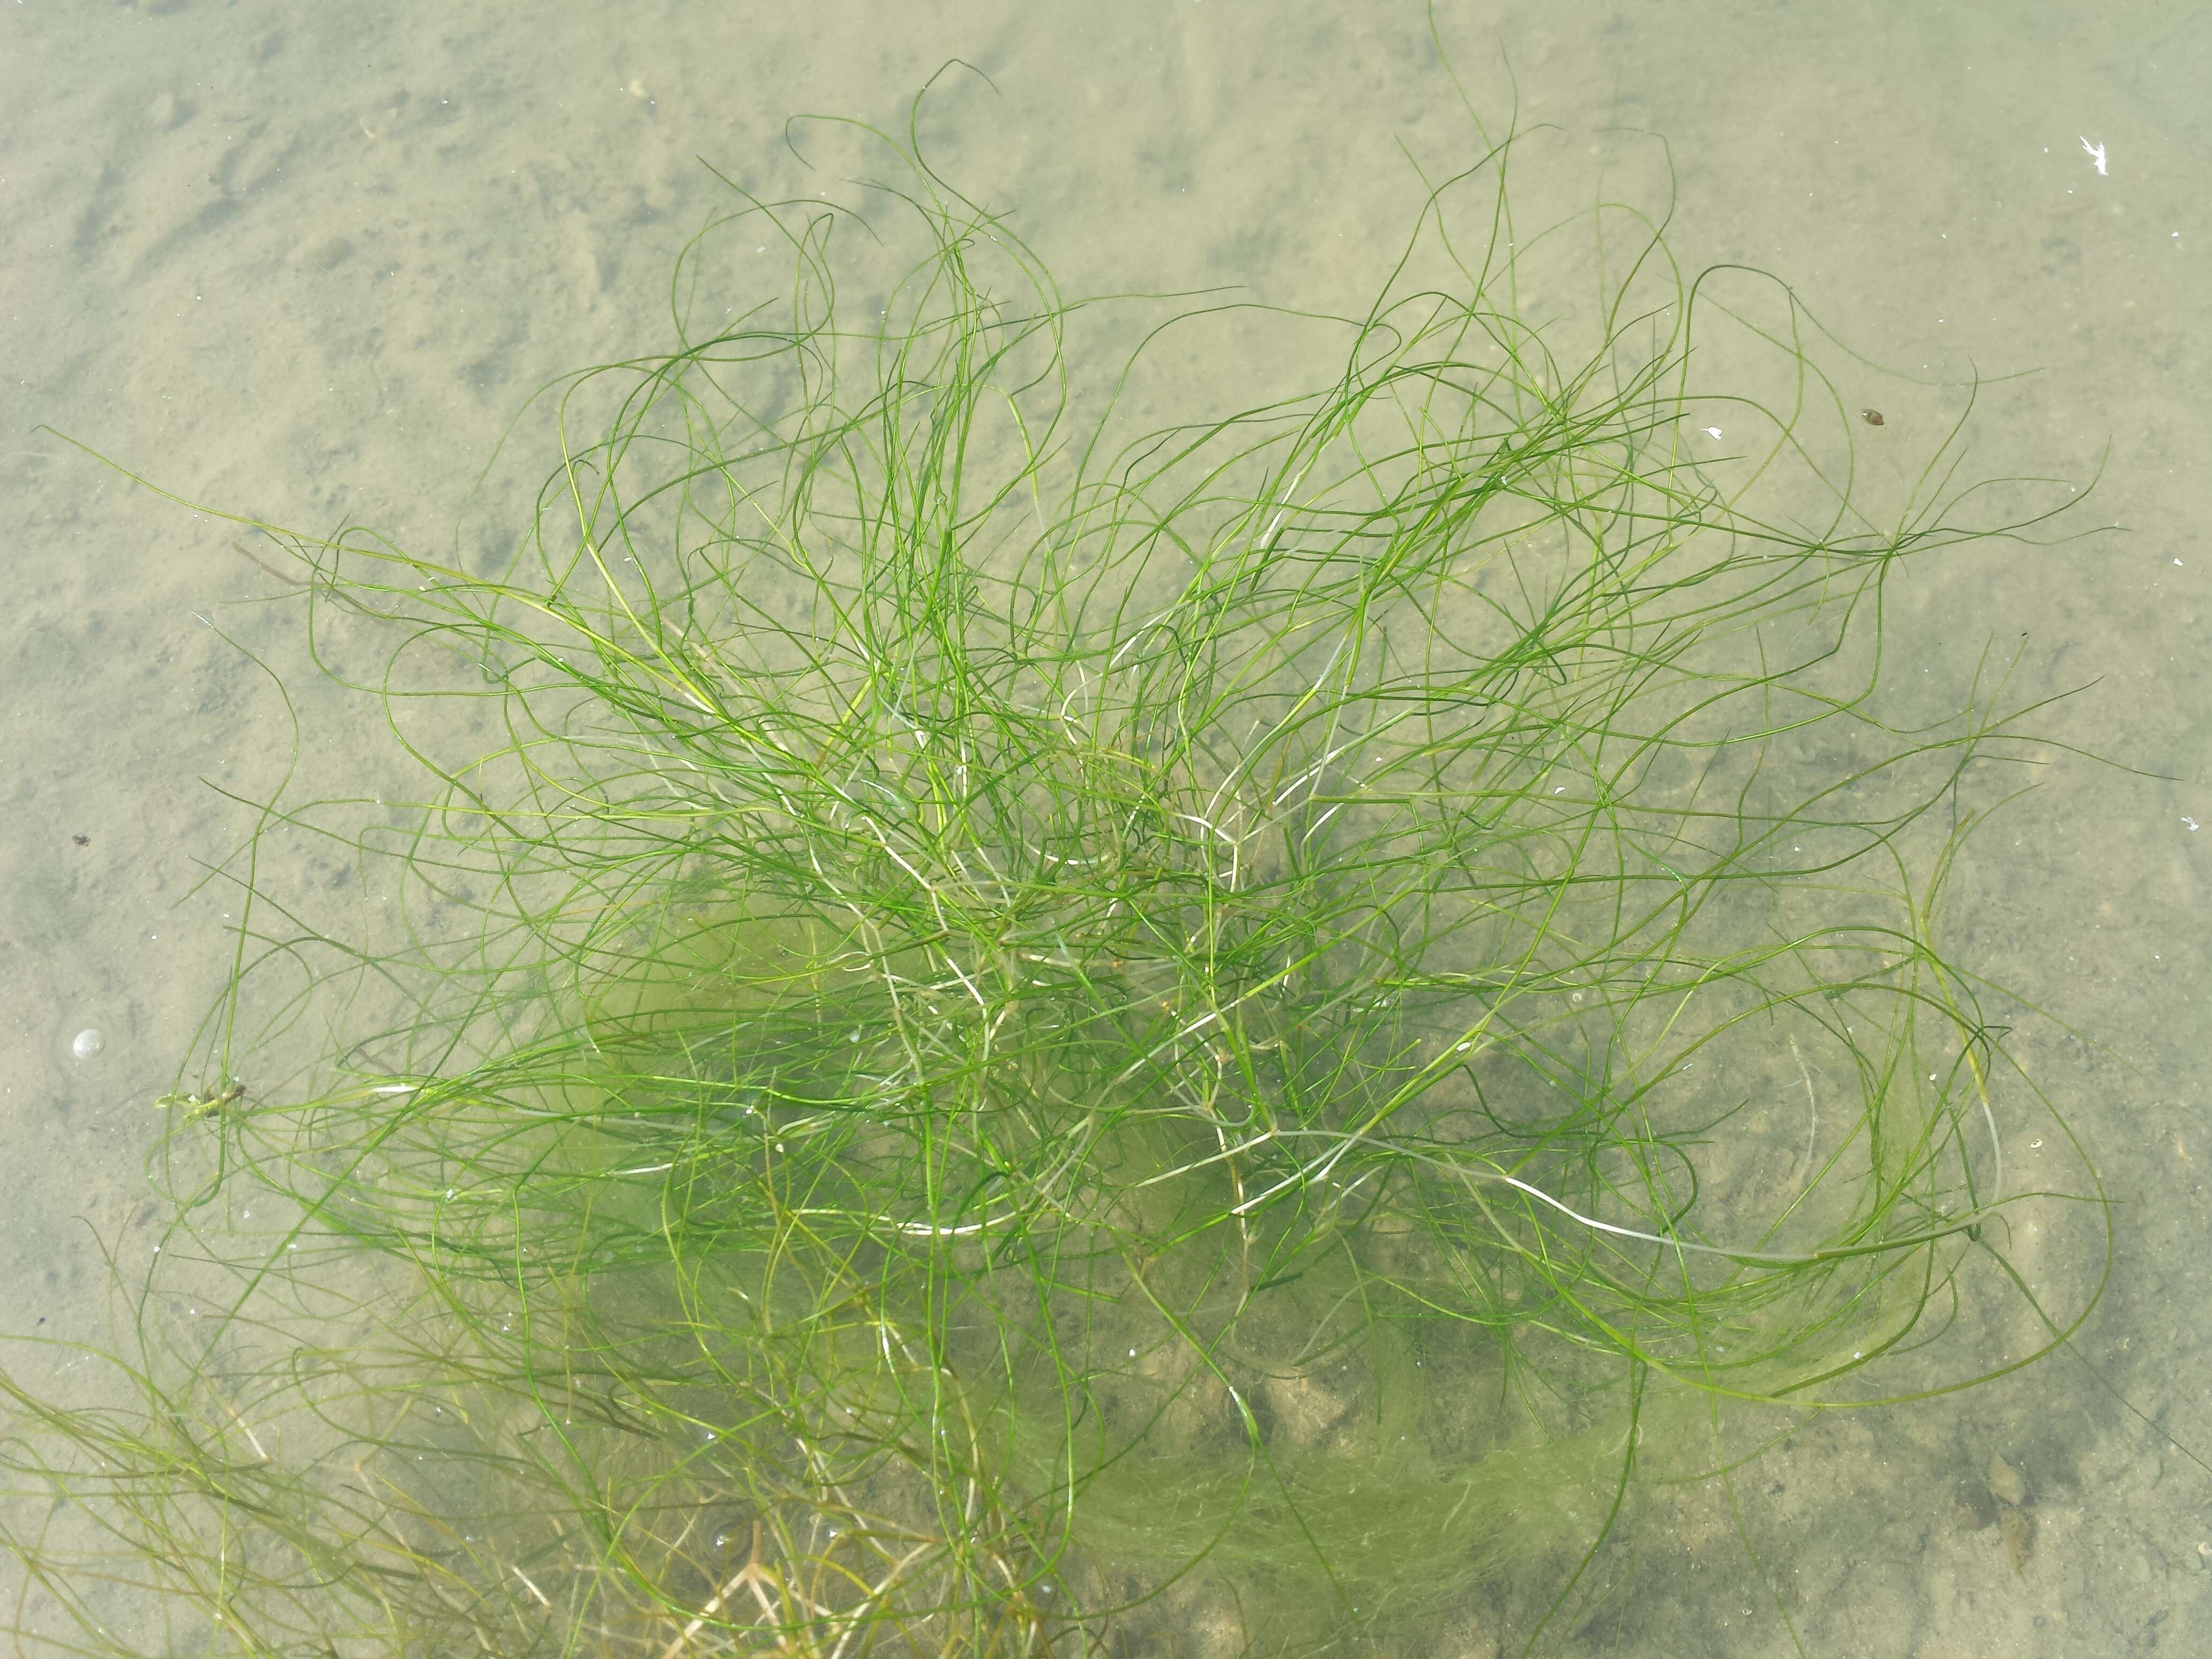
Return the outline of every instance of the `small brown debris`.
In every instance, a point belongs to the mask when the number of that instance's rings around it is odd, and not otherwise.
[[[2031,1492],[2023,1470],[1993,1452],[1984,1472],[1985,1488],[1996,1506],[1996,1516],[2006,1554],[2016,1577],[2024,1577],[2024,1569],[2033,1552],[2034,1522],[2027,1505]]]
[[[2001,1504],[2014,1508],[2023,1507],[2027,1500],[2028,1488],[2024,1472],[1996,1454],[1991,1454],[1985,1474],[1985,1483],[1990,1496]]]
[[[82,848],[89,845],[89,837],[81,834],[72,834],[71,840],[76,846]]]
[[[2007,1556],[2015,1577],[2024,1577],[2024,1569],[2032,1553],[2033,1529],[2032,1518],[2027,1510],[2004,1504],[1999,1509],[1999,1524]]]

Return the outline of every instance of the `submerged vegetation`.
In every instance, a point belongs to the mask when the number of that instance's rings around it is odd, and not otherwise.
[[[434,784],[401,831],[343,802],[268,813],[386,872],[410,944],[342,945],[239,859],[225,872],[250,895],[234,983],[180,1079],[158,1168],[177,1214],[98,1397],[61,1401],[14,1368],[9,1541],[80,1650],[303,1654],[1014,1654],[1437,1651],[1444,1628],[1540,1647],[1602,1593],[1589,1567],[1650,1481],[1729,1469],[1807,1413],[1962,1386],[2063,1339],[2089,1299],[2054,1302],[2009,1261],[2005,1136],[2045,1113],[1935,929],[1961,842],[2024,751],[1998,675],[1944,720],[1885,701],[1881,603],[1902,563],[2034,522],[1978,523],[1948,447],[1883,524],[1852,500],[1850,422],[1785,288],[1741,271],[1686,281],[1651,221],[1599,209],[1610,257],[1572,311],[1540,319],[1520,288],[1543,240],[1512,238],[1499,150],[1436,191],[1395,271],[1318,390],[1139,432],[1120,410],[1206,314],[1164,319],[1115,380],[1092,383],[1067,339],[1101,308],[1065,301],[1017,234],[890,140],[904,171],[868,197],[869,258],[916,250],[857,323],[841,298],[854,228],[826,204],[744,202],[678,266],[675,348],[562,386],[563,453],[519,553],[489,575],[361,532],[283,533],[331,672],[377,647],[371,690]],[[724,318],[715,242],[735,227],[794,256],[785,297]],[[2100,1209],[2043,1204],[2096,1282]],[[287,1081],[268,1069],[325,1023],[344,1040]],[[1705,386],[1709,351],[1776,393]]]

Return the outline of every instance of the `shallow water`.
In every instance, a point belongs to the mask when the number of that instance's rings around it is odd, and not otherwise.
[[[238,532],[137,490],[33,426],[48,422],[179,494],[325,531],[349,519],[469,557],[511,530],[550,449],[542,404],[478,489],[515,410],[556,374],[665,342],[669,268],[723,193],[698,157],[764,196],[835,194],[855,147],[805,112],[896,125],[917,88],[956,57],[989,76],[947,75],[923,128],[941,170],[1016,220],[1068,292],[1220,288],[1292,309],[1356,312],[1382,279],[1434,174],[1474,160],[1473,135],[1417,5],[689,6],[319,9],[178,0],[140,7],[6,8],[0,43],[0,312],[7,319],[7,638],[0,1095],[0,1328],[91,1336],[106,1315],[100,1237],[135,1272],[133,1216],[161,1095],[228,963],[223,882],[190,893],[250,827],[249,800],[276,787],[290,753],[283,702],[217,629],[262,655],[300,704],[301,796],[397,792],[404,775],[346,730],[301,654],[287,589],[233,549]],[[1737,1490],[1769,1595],[1717,1490],[1660,1494],[1635,1537],[1639,1591],[1554,1639],[1561,1653],[1774,1654],[1790,1649],[1778,1602],[1812,1653],[2095,1655],[2180,1650],[2212,1620],[2212,1478],[2163,1436],[2212,1462],[2209,1216],[2202,1191],[2207,824],[2206,484],[2212,15],[2194,7],[1442,6],[1437,25],[1476,107],[1503,127],[1518,94],[1517,218],[1539,227],[1607,192],[1656,206],[1675,178],[1674,249],[1687,265],[1749,262],[1782,277],[1869,367],[1866,489],[1899,495],[1979,377],[1969,471],[2100,477],[2087,520],[2122,528],[2050,550],[1991,544],[1918,566],[1895,594],[1897,639],[1939,702],[1959,694],[1985,644],[2019,659],[2014,700],[2088,685],[2043,728],[2136,771],[2050,754],[2040,787],[1981,836],[1949,909],[1948,949],[2063,1018],[2014,1033],[2025,1060],[2083,1133],[2120,1207],[2112,1291],[2068,1357],[1951,1400],[1822,1419],[1761,1462]],[[1254,316],[1182,374],[1193,399],[1302,380],[1322,362]],[[276,842],[263,883],[313,882],[377,925],[375,882]],[[2025,1504],[1991,1497],[1992,1457],[2023,1471]],[[1497,1634],[1470,1608],[1466,1653],[1496,1651]],[[80,1061],[71,1039],[96,1026],[105,1048]]]

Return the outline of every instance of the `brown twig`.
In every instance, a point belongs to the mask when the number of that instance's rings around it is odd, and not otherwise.
[[[310,580],[295,577],[271,567],[241,543],[234,539],[229,544],[232,549],[265,573],[295,587],[307,588],[313,586]]]

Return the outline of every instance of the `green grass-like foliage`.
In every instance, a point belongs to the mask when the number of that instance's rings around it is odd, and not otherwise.
[[[1311,392],[1132,436],[1121,411],[1212,323],[1200,310],[1159,324],[1115,380],[1087,380],[1066,338],[1102,309],[1066,302],[1014,232],[893,143],[903,171],[869,193],[871,244],[823,203],[744,205],[689,249],[674,285],[678,348],[565,383],[562,457],[520,556],[490,577],[358,533],[286,537],[327,665],[380,660],[370,684],[438,786],[401,831],[346,802],[268,817],[358,848],[415,929],[407,948],[345,952],[254,877],[235,982],[185,1078],[161,1166],[181,1206],[103,1404],[10,1381],[18,1494],[10,1541],[83,1650],[329,1654],[961,1655],[1348,1650],[1479,1615],[1536,1643],[1650,1470],[1726,1461],[1722,1409],[1803,1411],[1971,1382],[2002,1273],[2001,1118],[2036,1104],[1932,934],[1935,898],[2016,717],[1978,689],[1955,719],[1906,728],[1881,714],[1881,596],[1899,564],[1977,535],[1941,454],[1886,528],[1851,504],[1849,427],[1786,289],[1741,272],[1685,281],[1650,221],[1602,208],[1612,256],[1575,313],[1532,320],[1496,154],[1439,190],[1371,312],[1336,323],[1243,310],[1265,328],[1343,331],[1342,373]],[[720,322],[720,237],[792,252],[784,298]],[[308,1029],[305,1013],[344,1030],[338,1062],[280,1087],[253,1066]],[[915,235],[922,252],[856,323],[838,302],[847,249],[879,264]],[[1717,403],[1691,374],[1711,337],[1783,391]],[[1735,460],[1697,463],[1692,434],[1724,406]]]

